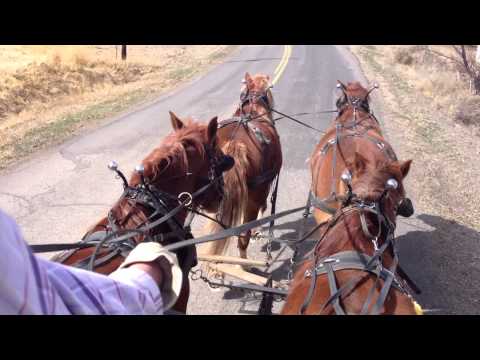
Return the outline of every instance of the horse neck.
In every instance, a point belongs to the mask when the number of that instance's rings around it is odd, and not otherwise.
[[[381,131],[380,126],[373,116],[373,115],[362,109],[357,109],[355,114],[353,107],[349,106],[341,113],[341,115],[336,119],[335,123],[344,124],[351,124],[354,120],[357,123],[356,127],[365,128],[372,130],[378,133],[378,135],[383,136]]]
[[[272,111],[266,107],[260,104],[256,103],[252,105],[250,104],[244,105],[243,108],[247,108],[248,110],[243,113],[245,113],[252,116],[254,118],[258,116],[258,118],[257,118],[252,121],[259,120],[267,120],[273,124],[273,118]],[[236,110],[234,114],[237,117],[242,115],[242,106],[240,105]]]

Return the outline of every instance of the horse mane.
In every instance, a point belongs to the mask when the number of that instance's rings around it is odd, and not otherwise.
[[[187,172],[189,164],[188,163],[187,148],[192,147],[199,153],[202,158],[205,158],[205,150],[204,145],[207,141],[206,125],[194,121],[189,117],[185,123],[184,127],[169,134],[160,145],[151,152],[142,162],[145,169],[145,176],[152,181],[158,180],[161,175],[171,167],[178,167],[180,171]],[[136,173],[130,178],[134,185],[139,182],[140,178]]]

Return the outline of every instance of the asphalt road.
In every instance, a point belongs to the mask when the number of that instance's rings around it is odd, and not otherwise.
[[[172,110],[181,116],[191,115],[205,122],[217,114],[222,118],[229,116],[238,100],[241,81],[246,71],[267,73],[273,77],[277,68],[276,84],[273,90],[277,109],[288,114],[329,110],[334,108],[336,80],[366,82],[354,58],[341,46],[298,46],[294,45],[287,51],[285,46],[243,46],[225,62],[203,76],[147,106],[115,119],[107,125],[78,137],[61,146],[42,153],[30,160],[0,175],[0,207],[17,219],[29,244],[78,241],[89,226],[103,216],[122,191],[121,184],[105,166],[114,158],[127,174],[171,131],[168,111]],[[278,211],[304,205],[310,182],[307,160],[318,141],[320,135],[287,119],[277,122],[284,153],[284,166],[281,174],[277,207]],[[243,292],[222,289],[212,292],[203,281],[194,281],[188,314],[252,314],[258,309],[259,299]],[[421,270],[420,284],[426,291],[420,298],[420,303],[427,307],[435,307],[443,288],[434,285],[424,274],[434,274],[438,261],[427,262],[429,269],[424,269],[421,255],[411,241],[402,250],[402,256],[408,259],[407,270]],[[407,238],[411,232],[422,238],[435,230],[435,226],[420,217],[399,224],[398,235]],[[274,255],[277,259],[271,269],[275,279],[285,278],[291,249],[274,245]],[[296,214],[278,221],[277,237],[295,237],[301,215]],[[458,301],[450,299],[443,303],[443,313],[471,313],[474,307],[464,305],[466,300],[460,297]],[[326,128],[333,118],[332,114],[302,116],[301,120],[321,129]],[[250,245],[249,256],[255,259],[265,259],[265,243],[258,241]],[[201,221],[195,223],[194,232],[202,226]],[[278,301],[273,310],[278,311],[282,304]],[[233,245],[229,253],[237,255]],[[423,248],[424,255],[430,249]]]

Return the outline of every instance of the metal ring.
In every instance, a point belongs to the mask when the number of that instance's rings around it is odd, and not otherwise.
[[[189,199],[188,203],[185,203],[184,206],[190,206],[192,204],[193,198],[191,194],[187,192],[183,192],[178,195],[178,200],[181,202],[183,202],[181,198],[184,196],[187,196],[187,199]]]
[[[190,278],[192,281],[196,281],[200,279],[201,278],[203,274],[201,269],[196,269],[198,270],[191,270],[190,273]]]

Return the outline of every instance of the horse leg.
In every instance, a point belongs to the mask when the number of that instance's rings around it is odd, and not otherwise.
[[[247,250],[252,232],[252,230],[249,230],[242,234],[238,238],[238,247],[241,258],[247,259]],[[260,206],[254,202],[249,201],[245,214],[244,219],[244,223],[256,220],[260,210]]]
[[[183,276],[182,287],[178,298],[176,303],[173,305],[172,310],[186,314],[187,310],[187,306],[189,297],[190,289],[189,280],[188,275],[189,277],[189,272],[185,273],[184,271]]]

